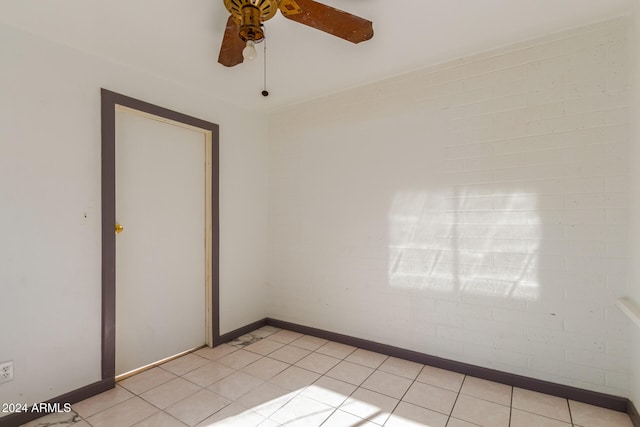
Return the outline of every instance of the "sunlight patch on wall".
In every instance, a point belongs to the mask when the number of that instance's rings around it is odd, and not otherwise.
[[[538,251],[540,243],[540,220],[536,210],[536,197],[529,195],[499,195],[463,196],[455,192],[401,191],[395,194],[389,216],[390,232],[388,280],[392,287],[476,295],[527,300],[538,300]]]

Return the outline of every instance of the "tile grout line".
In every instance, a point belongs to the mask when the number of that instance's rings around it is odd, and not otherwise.
[[[352,351],[347,354],[342,358],[334,357],[339,360],[341,361],[328,370],[323,374],[319,378],[311,384],[314,384],[322,378],[324,377],[343,382],[347,384],[352,385],[355,387],[354,391],[349,394],[340,405],[340,406],[344,404],[358,389],[362,388],[365,390],[370,391],[376,393],[375,391],[362,387],[362,384],[374,374],[378,369],[390,356],[382,354],[386,357],[382,361],[378,366],[378,368],[373,368],[369,366],[360,364],[361,363],[351,362],[346,359],[359,349],[366,351],[369,351],[358,347],[355,347]],[[353,384],[343,380],[332,377],[326,375],[329,371],[339,364],[343,362],[353,363],[355,365],[367,368],[373,369],[373,371],[365,378],[363,380],[359,385]],[[329,357],[333,357],[322,353],[318,353],[317,350],[328,343],[333,341],[328,341],[326,343],[311,352],[310,354],[316,353],[320,355],[328,356]],[[335,407],[331,414],[321,425],[327,421],[329,417],[339,410],[339,407]],[[388,396],[381,393],[378,393],[382,395],[393,398],[392,396]],[[366,418],[362,420],[372,422]],[[314,372],[304,368],[300,368],[312,372]],[[319,402],[312,398],[309,399]],[[295,347],[291,342],[290,345]],[[294,364],[290,366],[295,366]],[[356,417],[360,418],[359,416]],[[381,354],[383,353],[378,353]],[[395,411],[395,406],[394,409]]]
[[[467,375],[464,375],[463,380],[460,385],[460,386],[456,395],[456,397],[452,406],[450,416],[449,414],[449,419],[448,419],[446,424],[445,427],[449,425],[449,421],[450,422],[452,417],[453,411],[457,403],[460,393],[461,390],[465,380],[466,380]]]
[[[339,410],[339,406],[343,404],[349,397],[348,395],[338,407],[332,407],[333,409],[329,415],[320,425],[321,426],[325,424],[328,420],[332,416]],[[331,377],[327,377],[325,371],[325,374],[321,374],[319,378],[317,379],[312,383],[305,387],[304,388],[298,395],[302,395],[303,392],[310,386],[315,384],[323,378],[329,378],[334,379]],[[304,396],[316,402],[326,404],[326,403],[318,401],[312,397]],[[316,353],[315,349],[310,354]],[[341,359],[335,358],[342,361],[345,359]],[[300,367],[298,368],[307,370],[306,369]],[[290,365],[293,366],[297,366],[294,364]],[[331,367],[327,372],[332,369]],[[316,354],[321,354],[322,356],[322,353],[318,353]],[[300,359],[300,360],[304,359],[304,357]],[[335,379],[333,380],[340,381],[336,379]],[[318,349],[322,347],[321,345]],[[347,356],[344,357],[348,357],[348,354]],[[300,347],[295,347],[298,348]],[[353,352],[349,353],[350,354]],[[312,372],[314,371],[309,371]],[[332,405],[327,405],[330,406]]]
[[[422,371],[422,367],[407,389],[398,400],[397,404],[395,405],[393,409],[390,413],[389,418],[391,417],[398,407],[410,389],[414,384],[416,382],[417,378]],[[385,361],[389,359],[389,357],[386,358]],[[388,419],[384,421],[386,422]],[[447,418],[447,422],[448,424],[448,420]],[[382,365],[383,364],[379,365],[382,366]],[[386,371],[381,371],[384,372]],[[424,408],[427,409],[429,408]],[[433,411],[436,412],[438,411]],[[446,422],[445,425],[446,427]]]
[[[377,368],[373,368],[369,366],[360,364],[355,362],[349,362],[362,367],[374,369],[359,385],[352,384],[357,388],[347,397],[347,399],[350,397],[360,388],[373,392],[377,392],[362,386],[376,371],[383,372],[392,375],[396,375],[389,372],[379,369],[390,357],[389,355],[383,355],[386,356],[383,360],[378,366]],[[392,411],[390,413],[390,417],[399,405],[403,400],[406,395],[411,387],[416,383],[419,375],[421,371],[413,378],[411,383],[407,389],[403,394],[398,400]],[[324,344],[318,347],[314,350],[310,350],[302,347],[298,347],[294,344],[296,340],[295,340],[283,345],[285,346],[289,345],[296,348],[300,348],[304,350],[309,350],[310,354],[314,354],[325,355],[322,353],[318,353],[317,350],[327,343]],[[456,397],[456,399],[449,413],[450,414],[444,414],[434,410],[434,412],[449,416],[448,417],[447,424],[451,415],[454,407],[459,395],[462,388],[462,383]],[[360,348],[356,347],[355,349],[342,358],[335,358],[341,361],[347,361],[346,359],[356,351]],[[325,374],[331,369],[322,374],[321,373],[319,378],[311,384],[313,384],[319,380],[324,377],[336,379]],[[306,371],[318,374],[318,373],[302,367],[292,364],[287,363],[290,367],[295,366]],[[271,353],[264,355],[257,353],[262,357],[266,357],[273,360],[277,360],[278,359],[273,359],[269,356]],[[339,409],[339,407],[335,407],[329,417]],[[396,399],[395,397],[387,395],[383,393],[379,393],[385,396]],[[420,405],[416,406],[426,409],[431,410]],[[302,391],[301,391],[295,395],[298,396],[302,394]],[[402,376],[398,375],[398,377],[403,378]],[[266,380],[267,383],[271,380]],[[262,338],[268,338],[267,336]],[[336,365],[340,363],[339,361]],[[424,367],[426,365],[423,365],[423,369]],[[439,388],[441,387],[433,386]],[[315,401],[312,397],[311,399]],[[297,338],[299,339],[303,337]],[[326,355],[324,356],[330,356]],[[278,341],[273,341],[276,342]],[[247,350],[250,351],[252,350]],[[276,351],[278,350],[273,350]],[[465,378],[466,380],[466,375]],[[464,384],[464,379],[463,382]],[[511,398],[512,400],[512,395]]]
[[[297,361],[291,364],[289,364],[289,368],[292,367],[296,367],[300,369],[320,375],[321,376],[312,383],[306,386],[299,391],[298,392],[295,397],[302,396],[302,394],[309,386],[314,384],[325,376],[326,371],[325,374],[320,374],[311,370],[295,365],[299,362],[310,355],[315,353],[320,354],[322,354],[315,351],[319,348],[323,346],[322,345],[314,350],[310,350],[305,348],[295,346],[293,343],[299,339],[300,339],[305,336],[303,333],[302,337],[297,338],[297,339],[285,344],[284,346],[290,345],[290,346],[301,349],[306,350],[311,352]],[[321,424],[321,425],[325,423],[338,409],[336,406],[336,408],[332,407],[332,409],[333,409],[329,415]],[[323,403],[324,402],[320,402],[315,399],[307,397],[309,399],[319,403]],[[266,418],[268,419],[277,422],[270,417],[272,416],[270,416]],[[272,415],[276,413],[280,408],[279,409],[275,411]],[[340,359],[336,358],[336,359],[340,360],[344,359]],[[288,369],[287,367],[285,370]],[[327,371],[328,372],[331,368]],[[329,355],[324,355],[327,356]],[[272,359],[275,360],[277,359]],[[291,401],[287,402],[288,403]]]
[[[314,384],[321,379],[325,377],[340,381],[334,378],[326,376],[326,373],[343,361],[357,350],[357,347],[347,354],[342,358],[336,357],[321,353],[316,351],[331,341],[327,340],[327,342],[321,345],[314,350],[310,350],[306,348],[294,345],[294,342],[306,336],[306,334],[301,334],[303,335],[287,343],[281,343],[284,345],[278,349],[288,346],[308,351],[310,353],[293,363],[283,362],[288,364],[289,366],[283,370],[283,371],[292,367],[296,367],[305,371],[320,375],[320,377],[313,382],[296,393],[294,398],[302,395],[302,394],[309,386]],[[322,374],[296,365],[299,361],[313,354],[336,358],[339,362],[337,363]],[[292,400],[293,398],[274,411],[271,415],[265,418],[273,421],[278,422],[270,418]],[[320,424],[323,425],[334,413],[338,411],[339,407],[332,407],[332,410],[328,417]],[[269,357],[270,354],[278,350],[277,349],[261,357],[266,357],[272,360],[278,360]],[[344,400],[341,405],[360,387],[356,385],[356,389],[348,396]],[[323,403],[313,398],[309,397],[309,399],[319,403]],[[270,379],[265,381],[270,383]],[[271,340],[275,342],[280,342],[275,340]],[[262,338],[268,338],[268,336]]]
[[[377,368],[373,368],[373,370],[366,378],[361,381],[359,385],[348,383],[355,386],[355,388],[340,405],[341,407],[358,389],[362,388],[362,384],[368,379],[376,372]],[[361,348],[357,347],[342,359],[342,362],[347,362],[349,361],[345,360],[354,353]],[[367,367],[369,366],[359,364],[355,362],[349,362],[359,366]],[[385,359],[381,362],[379,366],[383,364],[382,363],[390,357],[386,355]],[[373,423],[373,422],[367,419],[362,420],[367,421]],[[337,378],[329,377],[339,381],[343,380],[338,380]],[[337,363],[334,367],[338,365],[341,362]],[[335,408],[336,412],[339,408]],[[386,424],[386,422],[388,418],[384,420]],[[327,371],[328,373],[331,369]],[[372,390],[364,389],[370,391]],[[342,381],[344,382],[347,383],[346,381]],[[360,418],[359,415],[358,418]]]
[[[360,389],[365,382],[377,371],[377,368],[372,368],[373,370],[360,384],[356,386],[355,390],[349,395],[347,399],[349,398]],[[378,366],[381,366],[383,362],[389,358],[388,354],[384,356],[386,356],[383,360]],[[355,362],[349,362],[357,365],[360,366],[369,367],[365,365],[361,365]],[[360,348],[356,348],[353,352],[350,353],[350,355],[354,353]],[[368,419],[363,419],[366,421],[372,423],[374,422]],[[388,420],[388,416],[384,421],[383,426]],[[365,388],[365,390],[367,390],[373,392],[375,391],[373,391]],[[389,417],[392,416],[390,412]],[[344,361],[347,361],[345,357]],[[367,351],[369,350],[364,350]],[[383,393],[378,393],[381,394]],[[395,406],[394,409],[395,411]],[[376,424],[378,423],[373,423]]]
[[[510,427],[512,423],[513,407],[514,388],[512,385],[510,388],[511,389],[510,394],[510,402],[509,409],[510,407],[509,414],[509,420],[508,424]]]
[[[353,385],[349,383],[326,375],[329,371],[342,362],[346,361],[346,358],[355,352],[359,348],[356,347],[342,358],[331,356],[327,354],[316,352],[325,345],[333,341],[328,340],[328,341],[314,350],[311,350],[311,354],[316,353],[316,354],[334,358],[339,360],[339,362],[320,376],[316,381],[306,387],[303,391],[323,378],[328,378],[336,381],[340,381],[350,385]],[[333,407],[331,414],[320,424],[320,426],[324,425],[339,409],[340,406],[344,404],[359,387],[359,386],[354,385],[356,387],[354,391],[342,401],[337,407]],[[308,356],[308,355],[302,358],[290,366],[298,366],[294,364],[297,363],[301,360]],[[308,398],[315,401],[315,402],[324,403],[317,400],[311,397]],[[291,343],[292,347],[301,348],[297,347]],[[367,420],[362,419],[366,422]],[[307,369],[299,367],[302,369]],[[303,394],[301,392],[299,395]]]
[[[210,364],[214,362],[219,363],[213,360],[194,354],[196,350],[187,354],[191,354],[208,361],[203,365],[195,368],[183,373],[184,374],[179,375],[164,368],[160,365],[156,366],[166,372],[167,372],[177,377],[157,385],[148,390],[142,392],[138,394],[134,393],[134,397],[138,397],[144,401],[148,403],[158,409],[158,412],[149,416],[145,420],[152,417],[159,413],[163,413],[179,422],[184,424],[181,420],[177,418],[170,413],[166,411],[167,408],[178,403],[182,402],[191,397],[195,394],[203,390],[208,390],[207,388],[195,383],[184,377],[184,376],[202,367]],[[143,397],[142,394],[146,393],[150,391],[168,383],[176,378],[180,378],[200,388],[199,390],[189,395],[184,398],[172,403],[172,404],[165,408],[159,408],[154,404]],[[220,411],[217,411],[212,414],[206,417],[199,421],[200,422],[204,421],[204,420],[209,417]],[[228,354],[231,354],[241,349],[241,347],[237,347],[239,348]],[[132,391],[123,386],[120,386],[128,391],[133,393]],[[225,408],[230,405],[225,405],[221,410]],[[232,399],[229,404],[234,402]],[[220,396],[227,400],[224,396]],[[237,373],[239,371],[234,369]],[[139,422],[145,421],[143,419]],[[171,363],[169,361],[165,363]],[[213,393],[217,395],[217,393]]]
[[[569,399],[565,399],[566,401],[569,414],[570,422],[572,426],[572,427],[576,425],[575,424],[573,421],[573,417],[571,409],[571,405],[570,404]]]
[[[559,422],[565,424],[569,424],[573,427],[574,427],[574,425],[572,421],[567,422],[561,419],[556,418],[527,410],[519,408],[513,408],[521,412],[534,415],[538,417],[543,418],[557,422]]]
[[[138,397],[148,403],[159,409],[159,411],[164,413],[169,416],[177,420],[182,423],[182,421],[177,418],[170,413],[166,411],[166,409],[187,399],[191,397],[196,393],[202,390],[205,390],[206,388],[192,382],[180,375],[176,377],[189,382],[190,383],[200,387],[200,390],[190,394],[182,399],[172,403],[164,408],[159,408],[154,404],[143,397],[142,394],[146,393],[168,383],[169,382],[175,380],[173,379],[168,381],[164,383],[158,385],[140,394],[136,395]],[[154,414],[146,418],[154,417]],[[188,372],[184,374],[186,375],[188,373]]]
[[[134,393],[128,389],[122,386],[119,387],[121,388],[127,392],[132,394],[132,396],[128,397],[125,399],[121,401],[99,411],[86,417],[81,416],[81,419],[85,421],[89,424],[92,425],[86,420],[89,418],[99,414],[105,411],[121,404],[137,396],[138,395]],[[79,415],[77,411],[75,411],[78,415]],[[72,404],[72,408],[73,410],[73,406]],[[116,388],[112,389],[113,390]]]
[[[460,385],[451,413],[450,419],[447,421],[447,425],[448,425],[452,415],[455,407],[459,398],[462,394],[462,389],[468,377],[468,375],[464,375],[463,380]]]
[[[310,384],[302,386],[294,390],[295,394],[283,404],[273,411],[271,415],[263,418],[275,421],[270,417],[279,411],[293,399],[301,395],[311,386],[324,378],[344,382],[355,388],[342,402],[336,405],[326,403],[328,416],[319,425],[325,425],[331,417],[339,411],[340,407],[360,389],[365,390],[396,399],[395,397],[364,386],[364,384],[378,372],[398,377],[399,378],[411,379],[410,383],[402,395],[397,398],[397,402],[390,411],[384,422],[387,422],[399,406],[410,390],[417,383],[423,384],[423,382],[418,380],[423,369],[428,365],[420,364],[422,367],[413,378],[397,374],[396,372],[388,371],[381,367],[393,357],[388,354],[373,352],[383,356],[379,363],[373,358],[374,363],[364,364],[370,361],[365,357],[361,363],[349,361],[353,365],[371,369],[371,372],[361,381],[357,384],[353,384],[327,375],[328,372],[340,363],[344,362],[358,350],[366,350],[359,347],[352,346],[346,351],[340,351],[343,349],[337,349],[339,356],[332,354],[325,354],[317,351],[334,341],[328,340],[314,349],[296,346],[295,342],[308,335],[303,334],[299,337],[286,343],[278,341],[270,340],[283,345],[267,354],[254,353],[251,349],[246,351],[260,357],[254,363],[265,358],[283,363],[286,367],[277,374],[262,382],[271,382],[274,377],[292,367],[296,367],[307,372],[320,375],[319,377]],[[240,346],[233,346],[235,349],[231,352],[215,359],[211,359],[195,354],[199,358],[207,362],[203,365],[187,371],[179,375],[165,368],[161,365],[156,366],[163,372],[171,374],[173,378],[156,385],[148,390],[137,393],[121,385],[117,385],[122,391],[132,394],[123,400],[113,405],[99,411],[87,418],[83,417],[76,413],[80,419],[90,426],[94,425],[86,419],[97,415],[129,401],[135,397],[139,398],[153,407],[157,411],[142,420],[136,421],[136,423],[141,423],[153,417],[161,414],[181,422],[180,420],[156,405],[144,398],[142,394],[146,393],[156,388],[165,385],[175,379],[180,378],[192,383],[183,376],[203,367],[218,361],[221,357],[225,357],[245,348]],[[337,363],[321,374],[306,368],[294,365],[299,361],[291,363],[272,358],[270,355],[274,352],[287,347],[292,351],[296,349],[310,352],[299,360],[314,354],[334,358]],[[453,411],[458,402],[465,384],[469,380],[469,375],[464,375],[448,415],[445,425],[449,425],[451,422]],[[230,399],[196,383],[194,383],[200,390],[206,390],[229,401],[230,402],[209,416],[212,416],[222,410],[235,403],[238,399]],[[509,410],[509,426],[514,422],[514,409],[515,387],[511,386]],[[569,425],[574,426],[573,416],[569,399],[564,399],[569,413]],[[526,410],[521,410],[534,415],[557,421],[562,421],[555,418]],[[417,407],[423,408],[441,414],[446,415],[448,414],[435,411],[426,406],[416,404]],[[272,334],[260,337],[260,340],[267,338],[277,332],[270,332]],[[174,404],[181,402],[193,395],[192,394],[178,401],[173,403]],[[244,367],[239,369],[231,368],[234,373],[240,372]],[[440,389],[452,391],[435,385],[426,384],[434,387]],[[228,375],[214,381],[212,384],[225,379]],[[310,397],[308,398],[319,403],[325,403]],[[368,418],[362,418],[363,420],[372,422],[369,415]],[[351,414],[359,418],[359,415]],[[308,347],[311,344],[304,344]],[[251,411],[251,407],[246,409]],[[479,398],[481,401],[486,399]],[[493,401],[486,400],[488,403]],[[196,351],[189,353],[187,354],[192,354]],[[227,367],[225,364],[220,365]],[[405,372],[401,370],[398,372]]]

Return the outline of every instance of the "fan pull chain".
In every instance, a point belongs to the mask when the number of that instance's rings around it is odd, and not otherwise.
[[[269,93],[267,89],[267,48],[266,43],[267,38],[266,35],[263,41],[263,63],[264,65],[263,74],[264,72],[263,90],[261,93],[264,97],[268,97]]]

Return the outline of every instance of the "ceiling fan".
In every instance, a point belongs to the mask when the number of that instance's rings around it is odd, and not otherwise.
[[[312,0],[224,0],[224,5],[231,14],[228,19],[218,60],[220,64],[229,67],[242,63],[245,57],[249,58],[256,55],[253,44],[262,41],[265,37],[262,23],[272,18],[279,8],[284,17],[354,43],[359,43],[370,39],[373,35],[372,22],[365,19]]]

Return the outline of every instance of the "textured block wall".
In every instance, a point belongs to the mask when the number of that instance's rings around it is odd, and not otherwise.
[[[628,82],[627,20],[621,18],[476,55],[327,97],[280,112],[271,116],[270,187],[270,316],[474,364],[579,387],[626,396],[629,389],[629,323],[613,304],[626,290],[629,187]]]
[[[629,297],[636,305],[640,306],[640,181],[640,170],[637,166],[640,162],[640,3],[636,2],[630,25],[630,52],[631,65],[630,70],[632,91],[630,96],[631,102],[631,154],[630,159],[632,179],[631,189],[630,228],[629,232],[631,239],[629,260],[630,282]],[[640,407],[640,328],[632,326],[633,331],[631,337],[632,346],[631,391],[630,396],[636,407]]]

